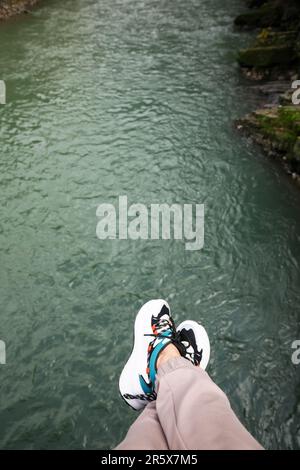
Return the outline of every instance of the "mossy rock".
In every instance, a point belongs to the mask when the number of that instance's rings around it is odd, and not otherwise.
[[[293,159],[294,151],[294,147],[300,136],[300,108],[293,106],[285,106],[287,107],[282,107],[260,110],[253,114],[251,118],[252,120],[252,125],[262,136],[271,140],[273,144],[282,150],[288,152]],[[300,154],[300,146],[299,148],[299,156]]]
[[[252,47],[282,46],[291,47],[297,47],[297,41],[298,31],[275,31],[271,28],[263,28],[257,36],[254,42]]]
[[[278,109],[277,116],[278,122],[280,125],[292,130],[297,136],[300,136],[300,108],[297,106],[285,106],[283,107],[279,107]]]
[[[266,4],[257,9],[240,15],[236,17],[234,22],[236,26],[241,26],[251,28],[262,28],[270,26],[275,27],[280,26],[283,14],[283,10],[281,6],[276,4],[272,5]]]
[[[297,58],[297,55],[295,51],[293,46],[287,46],[278,46],[256,47],[249,48],[241,50],[238,55],[238,61],[241,67],[246,67],[265,68],[277,66],[283,66],[285,67],[294,63]]]
[[[278,106],[271,108],[264,108],[249,114],[236,122],[238,129],[243,129],[247,135],[251,135],[253,139],[269,156],[278,160],[282,164],[284,169],[300,184],[300,106]]]

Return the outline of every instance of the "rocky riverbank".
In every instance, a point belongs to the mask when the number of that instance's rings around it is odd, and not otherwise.
[[[297,89],[292,89],[292,83],[300,79],[300,2],[296,0],[247,0],[249,10],[235,19],[235,25],[242,29],[259,29],[253,42],[248,48],[240,50],[237,59],[243,73],[249,80],[255,80],[258,89],[262,96],[262,108],[240,119],[236,123],[237,129],[252,137],[270,156],[280,162],[283,168],[300,184],[300,104],[293,104],[292,95]]]
[[[38,1],[39,0],[0,0],[0,21],[21,13],[27,13],[30,8],[35,5]]]

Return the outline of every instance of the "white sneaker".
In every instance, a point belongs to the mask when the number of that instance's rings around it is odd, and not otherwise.
[[[167,302],[161,299],[156,299],[148,302],[142,306],[137,315],[134,327],[134,343],[132,352],[121,374],[119,381],[119,386],[120,392],[125,401],[135,410],[139,410],[146,406],[148,402],[156,399],[155,382],[157,370],[157,359],[159,354],[167,345],[171,343],[178,347],[179,351],[184,350],[180,344],[176,344],[179,335],[176,331],[173,319],[171,317],[170,308]]]

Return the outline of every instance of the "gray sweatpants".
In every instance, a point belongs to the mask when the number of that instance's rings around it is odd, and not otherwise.
[[[263,448],[249,433],[240,422],[234,413],[226,396],[221,390],[210,378],[207,373],[200,368],[195,366],[181,356],[170,360],[159,367],[157,375],[157,400],[149,403],[130,428],[124,440],[117,446],[116,450],[170,450],[239,449],[258,450]]]

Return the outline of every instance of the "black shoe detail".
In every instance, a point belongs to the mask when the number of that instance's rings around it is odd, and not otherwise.
[[[193,363],[197,366],[200,364],[202,357],[203,349],[199,350],[197,349],[197,345],[194,332],[192,329],[188,329],[183,328],[180,332],[180,339],[181,343],[188,343],[188,345],[187,346],[183,345],[185,349],[185,353],[184,356],[189,355],[191,358]],[[187,351],[190,346],[193,350],[194,351],[192,353]]]
[[[157,316],[154,316],[153,314],[152,318],[151,323],[152,321],[152,326],[159,322],[162,316],[167,315],[171,318],[170,316],[170,312],[167,306],[165,305],[164,304]]]
[[[154,392],[150,394],[141,394],[135,395],[129,394],[127,393],[122,396],[125,399],[138,399],[144,401],[155,401],[157,396],[155,392]]]

